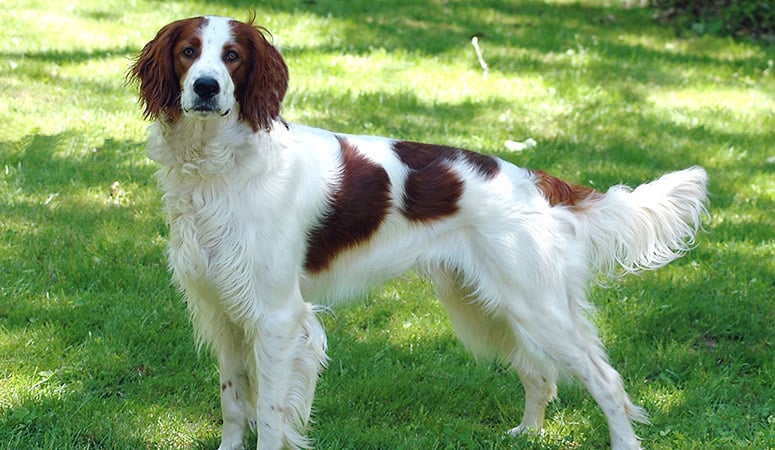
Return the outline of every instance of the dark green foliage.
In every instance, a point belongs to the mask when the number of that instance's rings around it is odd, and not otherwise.
[[[689,31],[699,34],[706,34],[729,35],[737,37],[748,37],[771,42],[775,42],[775,4],[769,0],[651,0],[651,6],[657,10],[658,19],[665,22],[673,23],[679,32]]]

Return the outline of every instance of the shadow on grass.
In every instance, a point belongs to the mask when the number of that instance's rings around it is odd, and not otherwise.
[[[704,47],[693,53],[676,52],[666,48],[627,42],[621,39],[622,34],[636,37],[656,35],[657,40],[673,38],[671,29],[652,26],[650,8],[627,8],[618,3],[608,6],[596,6],[577,4],[547,4],[539,1],[425,2],[380,0],[371,2],[340,2],[325,0],[295,2],[275,1],[262,3],[259,7],[262,14],[284,13],[288,14],[303,13],[344,23],[343,38],[339,44],[314,47],[314,51],[365,54],[379,47],[389,51],[402,50],[429,55],[463,51],[472,56],[470,38],[478,35],[484,47],[490,46],[501,50],[485,56],[491,69],[503,72],[531,72],[548,73],[554,70],[568,70],[567,63],[550,64],[538,55],[562,54],[568,51],[588,51],[602,56],[582,82],[594,84],[609,80],[611,74],[668,85],[680,82],[669,69],[676,64],[689,65],[701,71],[705,68],[766,66],[766,58],[753,56],[722,57],[711,56]],[[239,0],[225,3],[235,8],[248,10],[257,6],[253,3]],[[282,29],[269,30],[278,37],[284,33]]]
[[[92,153],[66,150],[91,145],[75,132],[49,136],[34,133],[19,141],[0,143],[0,155],[7,169],[8,198],[2,200],[3,246],[0,267],[3,279],[0,329],[40,340],[32,357],[22,341],[9,341],[0,352],[27,369],[47,371],[52,351],[58,364],[50,381],[64,386],[62,391],[24,401],[2,411],[2,430],[14,430],[43,444],[68,416],[84,429],[70,434],[73,447],[94,448],[118,441],[137,448],[152,446],[129,427],[91,425],[93,417],[80,416],[79,404],[112,402],[116,419],[136,414],[126,409],[168,410],[172,416],[195,417],[194,407],[180,406],[188,399],[201,402],[205,390],[209,423],[218,428],[217,381],[209,358],[196,359],[184,308],[168,282],[164,253],[166,230],[152,186],[153,166],[138,164],[133,154],[142,153],[142,142],[101,139]],[[615,342],[610,348],[616,360],[642,365],[622,372],[637,379],[629,388],[656,383],[683,394],[683,400],[653,417],[656,424],[670,424],[677,417],[691,421],[722,413],[726,398],[768,397],[750,373],[767,370],[772,309],[766,302],[775,276],[767,265],[732,245],[747,239],[758,245],[775,239],[769,221],[743,218],[715,225],[713,238],[730,248],[699,248],[700,255],[677,262],[675,273],[688,272],[688,280],[663,279],[657,274],[626,282],[628,291],[648,293],[632,311],[611,307],[617,317],[606,324],[619,339],[637,339],[635,348]],[[675,66],[749,68],[759,63],[755,56],[726,60],[701,54],[683,54],[621,42],[619,33],[653,33],[641,26],[646,11],[530,2],[427,3],[382,1],[345,3],[323,1],[262,3],[262,11],[311,14],[346,22],[343,44],[290,50],[288,54],[317,51],[368,54],[374,47],[436,55],[468,48],[471,35],[482,34],[482,43],[495,49],[487,55],[492,69],[506,73],[533,72],[564,79],[567,63],[541,58],[543,54],[585,50],[599,55],[576,82],[617,91],[626,102],[637,103],[645,99],[629,82],[676,86]],[[417,343],[431,351],[397,346],[385,335],[366,340],[332,321],[329,332],[335,360],[320,384],[316,432],[323,447],[379,448],[377,428],[383,435],[414,434],[412,440],[440,448],[457,441],[479,446],[511,448],[514,442],[500,442],[498,434],[515,425],[522,408],[522,391],[515,377],[493,368],[475,366],[449,333]],[[402,93],[370,93],[356,97],[326,91],[305,93],[289,100],[301,109],[320,112],[317,125],[359,133],[367,123],[379,134],[456,144],[449,139],[462,139],[469,147],[509,159],[524,167],[549,168],[564,178],[601,187],[623,181],[635,185],[667,170],[701,162],[702,154],[675,146],[662,149],[659,142],[691,141],[694,148],[737,141],[740,136],[715,129],[683,127],[660,117],[620,117],[634,129],[659,130],[659,135],[632,134],[600,142],[559,137],[543,140],[540,152],[515,155],[477,146],[476,130],[494,134],[492,122],[500,110],[512,109],[523,115],[533,114],[529,107],[498,100],[425,103],[408,89]],[[755,155],[751,159],[719,161],[711,187],[716,208],[735,207],[736,180],[726,173],[765,178],[774,172]],[[94,51],[24,53],[24,57],[40,63],[79,63],[134,51],[119,48]],[[591,411],[585,391],[561,387],[561,409]],[[591,423],[571,424],[577,434],[592,433],[603,443],[607,434],[600,412]],[[114,180],[131,194],[144,196],[125,203],[110,196]],[[696,389],[702,378],[726,375],[730,384]],[[692,260],[710,261],[707,275],[699,276],[690,271]],[[568,129],[590,127],[591,120],[561,117]],[[747,136],[750,146],[768,148],[769,135]],[[761,196],[757,209],[775,210],[771,197]],[[732,417],[727,423],[708,426],[708,436],[736,421]],[[767,405],[752,398],[751,409],[766,414]],[[651,345],[673,346],[668,354],[648,351]],[[737,279],[717,290],[714,277]],[[655,439],[663,427],[640,428]],[[230,5],[247,10],[255,4],[238,0]],[[570,446],[552,442],[534,448],[566,448]],[[374,392],[373,378],[381,378],[383,390]],[[217,438],[193,444],[213,448]],[[590,104],[581,113],[592,113],[598,105]],[[512,137],[506,131],[491,143]],[[100,414],[101,406],[82,410]],[[177,391],[154,394],[175,385]],[[374,321],[373,309],[362,312]],[[679,295],[684,304],[670,303]]]
[[[5,59],[11,59],[17,61],[21,60],[57,64],[79,64],[94,60],[100,60],[115,57],[119,55],[123,55],[135,53],[139,50],[126,46],[124,47],[117,47],[87,50],[82,49],[68,50],[57,49],[40,51],[30,51],[23,48],[19,48],[14,51],[4,51],[0,52],[0,60]]]

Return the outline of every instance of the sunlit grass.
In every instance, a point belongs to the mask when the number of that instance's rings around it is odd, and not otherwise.
[[[676,38],[671,29],[655,27],[647,9],[623,9],[618,2],[387,1],[242,2],[15,1],[0,10],[0,272],[0,440],[7,448],[36,449],[217,448],[219,427],[217,372],[213,359],[196,353],[185,309],[166,272],[166,228],[151,163],[143,153],[145,127],[133,88],[123,78],[134,54],[168,21],[201,13],[247,18],[251,6],[285,56],[292,76],[283,114],[286,119],[345,132],[378,134],[469,147],[602,189],[617,182],[639,183],[671,170],[698,163],[710,169],[712,208],[695,251],[661,271],[610,282],[611,288],[591,290],[603,339],[633,398],[649,410],[653,425],[636,428],[648,448],[771,448],[775,441],[773,287],[775,276],[775,168],[772,135],[775,124],[775,52],[772,47],[710,37]],[[324,316],[332,360],[320,383],[312,435],[320,448],[604,448],[609,436],[602,413],[582,387],[572,383],[560,387],[560,399],[549,407],[545,437],[506,438],[504,432],[518,423],[523,400],[517,376],[496,364],[476,363],[462,350],[428,283],[411,274],[368,295],[364,306],[337,308]],[[505,140],[536,139],[536,149],[509,154]],[[469,39],[476,33],[490,72],[484,78]]]

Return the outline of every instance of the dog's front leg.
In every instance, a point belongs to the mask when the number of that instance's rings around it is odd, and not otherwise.
[[[305,435],[305,429],[309,416],[315,387],[319,373],[325,364],[325,335],[310,306],[299,299],[288,302],[263,314],[259,324],[255,353],[259,377],[258,388],[258,449],[263,450],[272,450],[284,448],[306,448],[310,445]]]
[[[256,395],[257,393],[254,364],[250,359],[252,355],[252,347],[248,347],[243,330],[236,326],[224,316],[220,322],[220,332],[215,338],[213,345],[218,358],[219,364],[221,399],[221,407],[223,419],[221,444],[218,450],[238,450],[243,449],[243,438],[248,425],[255,420]]]

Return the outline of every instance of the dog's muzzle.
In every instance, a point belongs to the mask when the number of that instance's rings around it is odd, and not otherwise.
[[[221,110],[218,100],[218,96],[221,92],[221,88],[217,80],[211,77],[202,77],[194,81],[193,90],[196,95],[196,99],[193,105],[185,112],[196,112],[204,115],[208,113],[216,112],[222,116],[226,116],[231,109]]]

